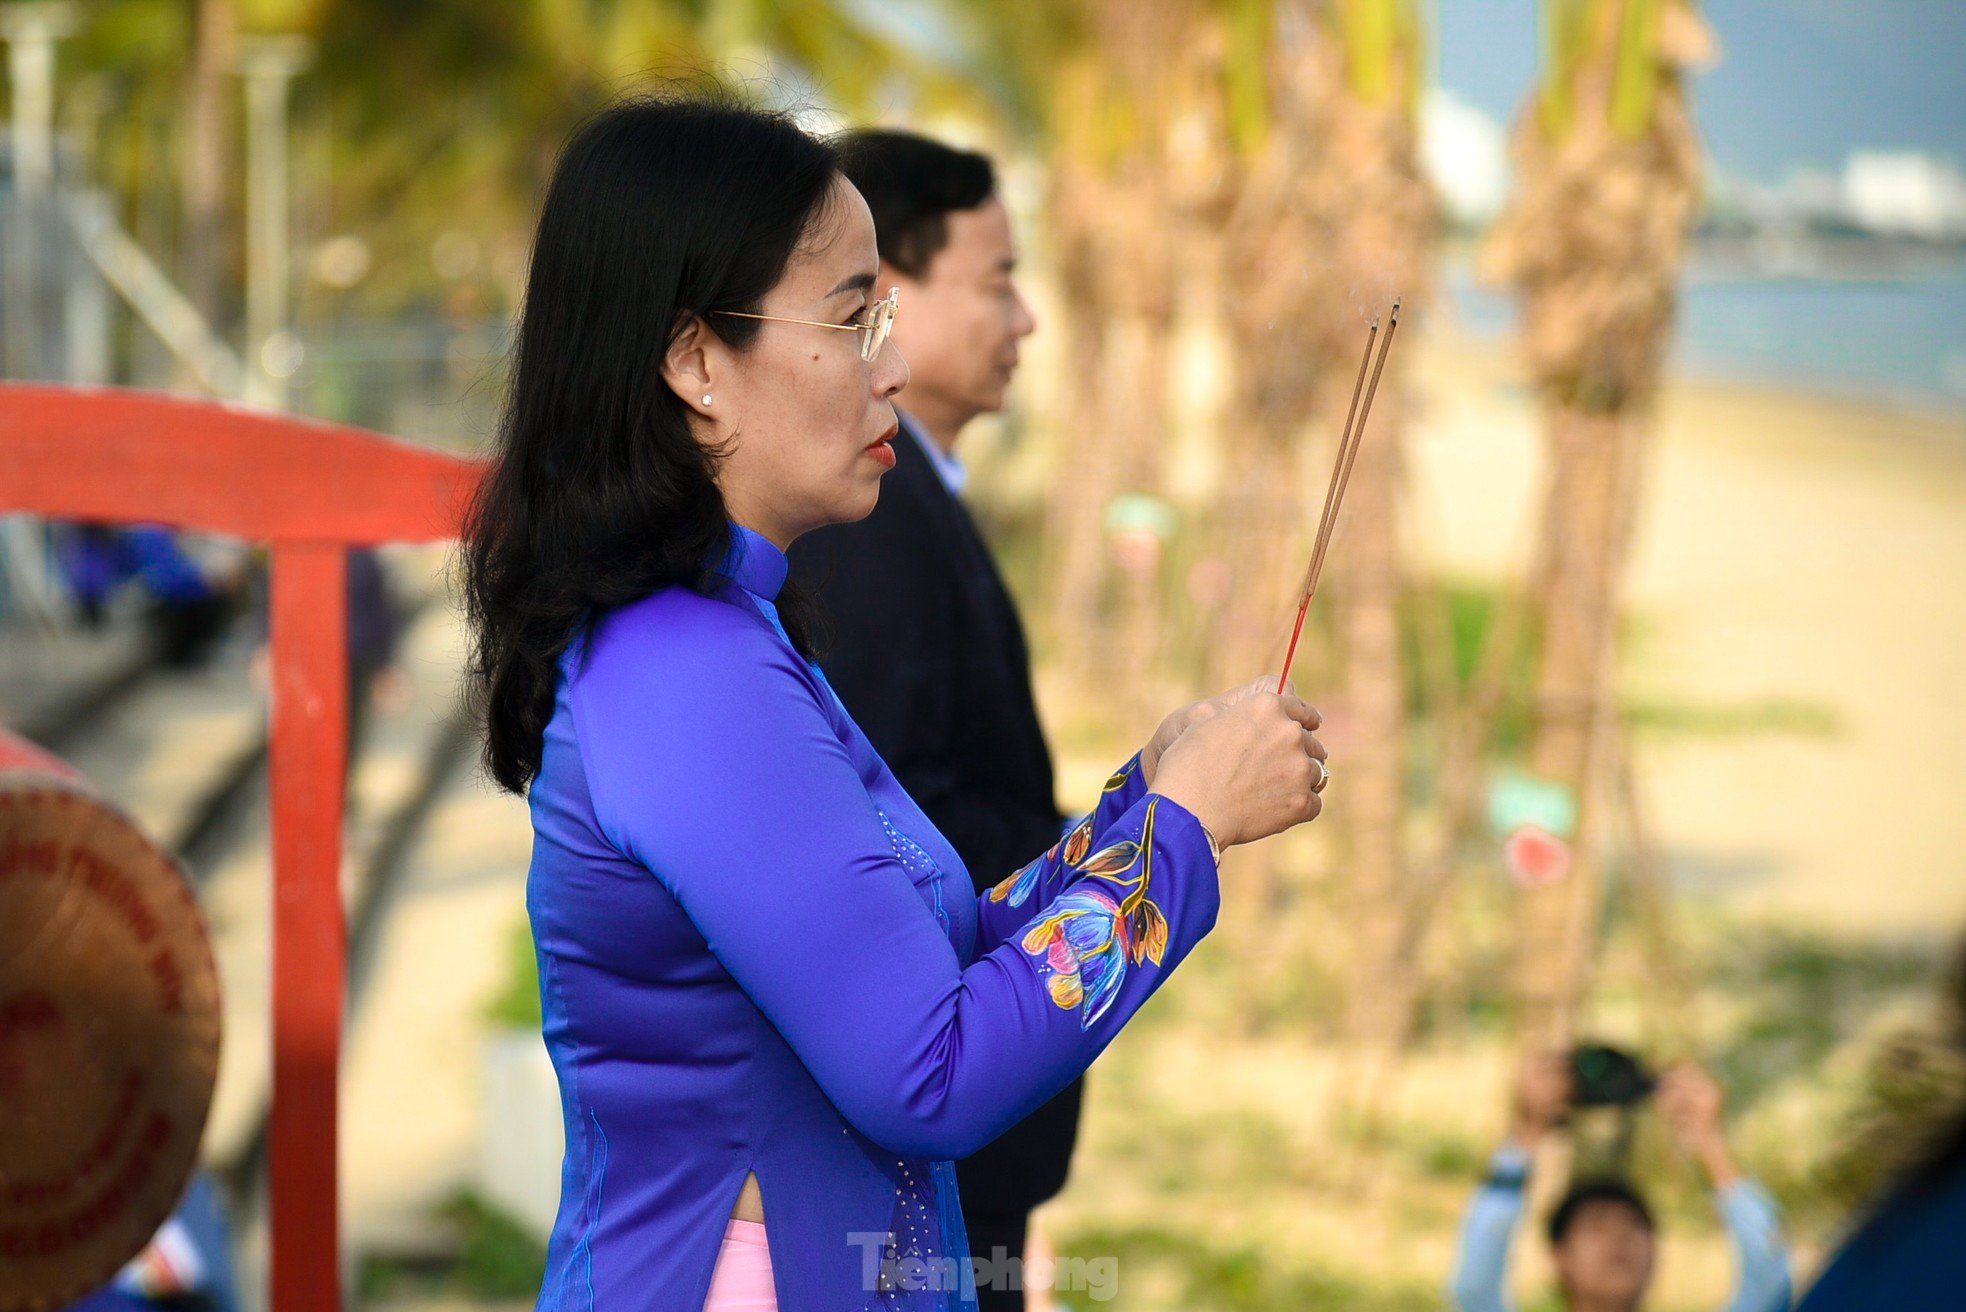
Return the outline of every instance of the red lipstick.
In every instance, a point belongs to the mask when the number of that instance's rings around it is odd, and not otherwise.
[[[896,462],[895,452],[890,444],[893,438],[898,435],[900,428],[898,420],[888,431],[866,448],[866,452],[872,456],[887,469],[894,469]]]

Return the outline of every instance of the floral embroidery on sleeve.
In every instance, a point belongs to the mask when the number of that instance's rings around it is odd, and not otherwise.
[[[991,888],[988,895],[991,901],[1001,903],[1007,901],[1011,907],[1021,906],[1027,899],[1040,878],[1048,862],[1062,858],[1064,865],[1075,866],[1085,857],[1091,841],[1095,808],[1066,836],[1032,861]],[[1137,757],[1108,778],[1102,789],[1102,795],[1121,790],[1137,765]]]
[[[1148,960],[1160,965],[1168,943],[1169,927],[1162,909],[1146,895],[1151,880],[1152,840],[1158,797],[1148,801],[1139,842],[1123,840],[1101,849],[1078,867],[1080,874],[1113,886],[1110,890],[1088,882],[1063,894],[1020,936],[1022,948],[1036,963],[1054,1003],[1064,1009],[1081,1008],[1081,1029],[1089,1028],[1105,1012],[1121,987],[1128,965]]]

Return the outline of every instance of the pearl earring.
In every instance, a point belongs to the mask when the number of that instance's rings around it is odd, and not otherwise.
[[[702,404],[707,405],[705,406],[712,404],[713,400],[712,396],[706,393],[702,398]]]

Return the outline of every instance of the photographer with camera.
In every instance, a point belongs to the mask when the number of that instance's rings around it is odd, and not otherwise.
[[[1588,1048],[1531,1057],[1517,1076],[1510,1128],[1467,1212],[1451,1293],[1462,1312],[1502,1312],[1510,1307],[1506,1291],[1509,1248],[1522,1208],[1535,1148],[1577,1105],[1633,1105],[1652,1090],[1652,1081],[1635,1061],[1612,1049]],[[1680,1149],[1704,1171],[1736,1252],[1740,1280],[1726,1312],[1768,1312],[1789,1307],[1792,1290],[1776,1204],[1759,1185],[1741,1173],[1726,1144],[1722,1128],[1722,1095],[1718,1083],[1700,1066],[1687,1062],[1666,1070],[1656,1084],[1657,1105]],[[1636,1312],[1642,1305],[1653,1274],[1657,1229],[1649,1206],[1629,1182],[1611,1177],[1574,1181],[1550,1216],[1547,1229],[1562,1307],[1569,1312]]]

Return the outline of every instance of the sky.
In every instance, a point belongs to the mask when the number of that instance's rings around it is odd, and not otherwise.
[[[1966,0],[1713,0],[1702,9],[1721,42],[1721,61],[1693,83],[1694,109],[1713,161],[1723,172],[1744,179],[1775,184],[1798,168],[1838,169],[1851,151],[1861,149],[1917,150],[1966,164]],[[1435,0],[1438,80],[1453,95],[1499,120],[1511,120],[1537,70],[1536,0]]]

